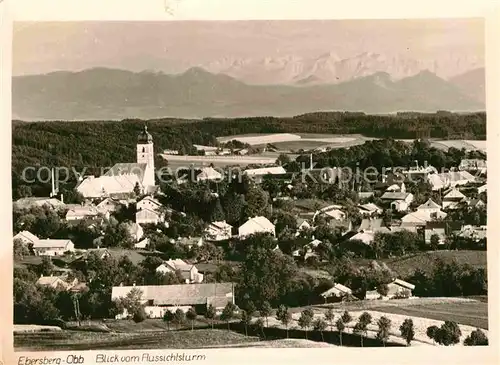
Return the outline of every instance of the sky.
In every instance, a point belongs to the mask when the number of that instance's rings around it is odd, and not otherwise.
[[[95,67],[110,67],[134,71],[153,70],[169,73],[180,73],[190,67],[204,64],[226,58],[252,58],[286,56],[308,57],[321,55],[330,52],[342,58],[350,57],[365,52],[371,52],[420,59],[439,59],[448,57],[473,58],[484,64],[484,22],[480,19],[423,19],[419,20],[382,20],[238,21],[218,21],[98,22],[40,22],[34,23],[20,22],[14,23],[13,50],[13,75],[42,74],[55,71],[75,71]]]

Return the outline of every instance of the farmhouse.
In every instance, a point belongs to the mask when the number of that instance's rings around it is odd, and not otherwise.
[[[65,204],[60,200],[56,198],[50,197],[28,197],[26,198],[22,198],[17,200],[14,204],[17,207],[21,209],[29,209],[33,207],[42,207],[46,206],[52,209],[61,209],[65,207]]]
[[[262,216],[257,216],[259,217],[254,217],[249,219],[242,225],[238,229],[238,234],[240,238],[250,235],[258,233],[269,233],[275,236],[275,227],[266,217]]]
[[[109,197],[107,197],[96,205],[97,210],[101,213],[105,215],[115,212],[119,211],[121,209],[122,205],[119,200],[114,199]]]
[[[67,206],[68,210],[65,217],[66,221],[72,221],[88,219],[93,219],[97,218],[101,215],[108,220],[110,212],[102,213],[98,210],[96,206],[90,205],[71,204]]]
[[[158,200],[150,196],[147,196],[138,202],[136,206],[137,211],[136,214],[136,224],[158,224],[164,220],[164,216],[161,211],[162,205]]]
[[[287,173],[285,169],[281,166],[275,166],[273,167],[268,167],[252,169],[248,169],[243,172],[243,174],[247,176],[252,178],[253,180],[260,183],[265,176],[274,175],[284,175]]]
[[[166,261],[162,264],[156,268],[156,272],[164,274],[170,273],[174,273],[177,271],[179,271],[183,279],[188,283],[201,283],[203,280],[203,274],[199,273],[195,265],[189,264],[180,259],[175,259]]]
[[[146,125],[138,136],[136,148],[137,152],[137,163],[120,163],[116,164],[108,171],[100,177],[88,176],[80,182],[76,189],[80,193],[86,198],[99,198],[103,197],[127,194],[132,194],[137,186],[143,192],[150,192],[155,190],[155,179],[154,156],[153,140],[151,135],[147,131]]]
[[[425,226],[427,222],[431,221],[435,218],[444,218],[448,215],[441,211],[436,212],[432,212],[423,210],[417,210],[416,212],[412,212],[407,214],[401,218],[402,226],[405,227],[410,227]]]
[[[223,177],[221,173],[216,170],[212,167],[202,167],[196,176],[196,180],[198,181],[215,180],[221,180],[222,178]]]
[[[79,282],[76,278],[69,282],[66,281],[66,276],[43,276],[43,275],[37,280],[36,285],[38,285],[48,287],[55,289],[59,288],[65,290],[69,290],[73,287]]]
[[[233,227],[225,221],[219,221],[213,222],[204,230],[204,235],[207,240],[216,241],[220,241],[229,239],[232,235],[232,229]]]
[[[44,239],[36,241],[33,245],[33,250],[35,253],[35,255],[42,256],[59,256],[63,255],[66,251],[74,251],[74,245],[72,241],[68,239]]]
[[[23,242],[25,244],[33,244],[39,240],[39,238],[30,232],[28,231],[22,231],[18,233],[13,237],[13,240],[19,240]]]
[[[388,291],[387,297],[391,298],[403,296],[401,297],[410,297],[412,296],[412,292],[415,288],[415,285],[409,283],[399,279],[395,279],[392,283],[387,284],[389,290]]]
[[[210,283],[208,284],[191,284],[169,285],[147,286],[117,286],[112,288],[111,299],[114,301],[125,297],[134,289],[141,291],[141,300],[145,307],[145,312],[149,318],[162,318],[167,310],[172,307],[180,307],[185,306],[194,307],[198,314],[204,314],[211,304],[217,311],[221,311],[228,303],[234,303],[234,283]],[[116,316],[117,319],[125,318],[129,315],[126,311]]]
[[[350,298],[353,298],[351,289],[341,284],[337,283],[336,282],[333,286],[333,287],[322,293],[319,295],[325,299],[325,303],[329,301],[330,298],[340,299],[342,300]]]

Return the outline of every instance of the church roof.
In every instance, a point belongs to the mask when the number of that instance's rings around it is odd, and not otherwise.
[[[124,175],[132,174],[137,176],[142,183],[147,165],[146,163],[116,163],[110,170],[106,172],[104,176],[112,176],[114,177]]]
[[[143,130],[142,130],[138,136],[138,143],[141,144],[146,144],[153,143],[153,139],[151,134],[147,131],[147,126],[145,125]]]

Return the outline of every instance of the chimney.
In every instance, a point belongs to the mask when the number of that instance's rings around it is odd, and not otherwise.
[[[314,169],[313,168],[313,155],[311,152],[310,157],[310,170]]]

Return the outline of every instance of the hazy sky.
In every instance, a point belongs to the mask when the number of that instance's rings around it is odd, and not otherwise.
[[[45,73],[58,70],[78,70],[94,67],[111,67],[139,71],[148,69],[169,72],[182,72],[188,67],[224,58],[272,57],[281,55],[314,56],[332,52],[343,58],[366,52],[372,52],[414,58],[439,59],[445,57],[468,57],[484,62],[484,23],[481,19],[443,20],[369,20],[288,21],[178,22],[70,22],[16,23],[14,27],[13,50],[13,75]]]

